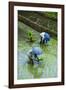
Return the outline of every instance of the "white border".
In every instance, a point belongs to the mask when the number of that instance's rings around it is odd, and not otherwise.
[[[24,84],[37,83],[41,83],[54,82],[61,82],[61,9],[55,8],[47,8],[33,7],[19,6],[14,6],[14,84]],[[17,33],[18,29],[17,31],[18,27],[17,28],[18,24],[18,15],[17,17],[18,13],[17,15],[18,10],[22,10],[31,11],[47,11],[51,12],[49,11],[54,12],[58,12],[58,77],[56,78],[40,79],[35,79],[21,80],[17,80],[17,42],[18,34]]]

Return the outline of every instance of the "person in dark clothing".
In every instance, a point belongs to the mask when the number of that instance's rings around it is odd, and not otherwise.
[[[45,44],[43,43],[47,44],[50,39],[50,35],[48,33],[44,32],[40,33],[40,39],[41,37],[40,44],[42,43]]]

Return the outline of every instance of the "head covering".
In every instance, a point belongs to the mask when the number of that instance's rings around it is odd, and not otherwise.
[[[40,47],[33,47],[32,50],[33,54],[39,55],[42,54],[42,51]]]

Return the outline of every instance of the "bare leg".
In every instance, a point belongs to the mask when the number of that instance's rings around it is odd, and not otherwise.
[[[40,39],[41,37],[40,44],[43,43],[42,38],[41,36]]]

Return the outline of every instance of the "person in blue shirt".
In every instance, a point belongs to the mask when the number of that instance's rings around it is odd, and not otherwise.
[[[33,47],[30,51],[29,49],[28,56],[29,58],[31,63],[34,64],[34,60],[35,61],[39,62],[39,60],[38,56],[42,54],[42,51],[40,47]]]
[[[41,38],[40,43],[42,43],[45,44],[43,43],[47,44],[48,42],[49,40],[50,42],[50,35],[46,32],[42,32],[41,34],[40,32],[40,36]]]

